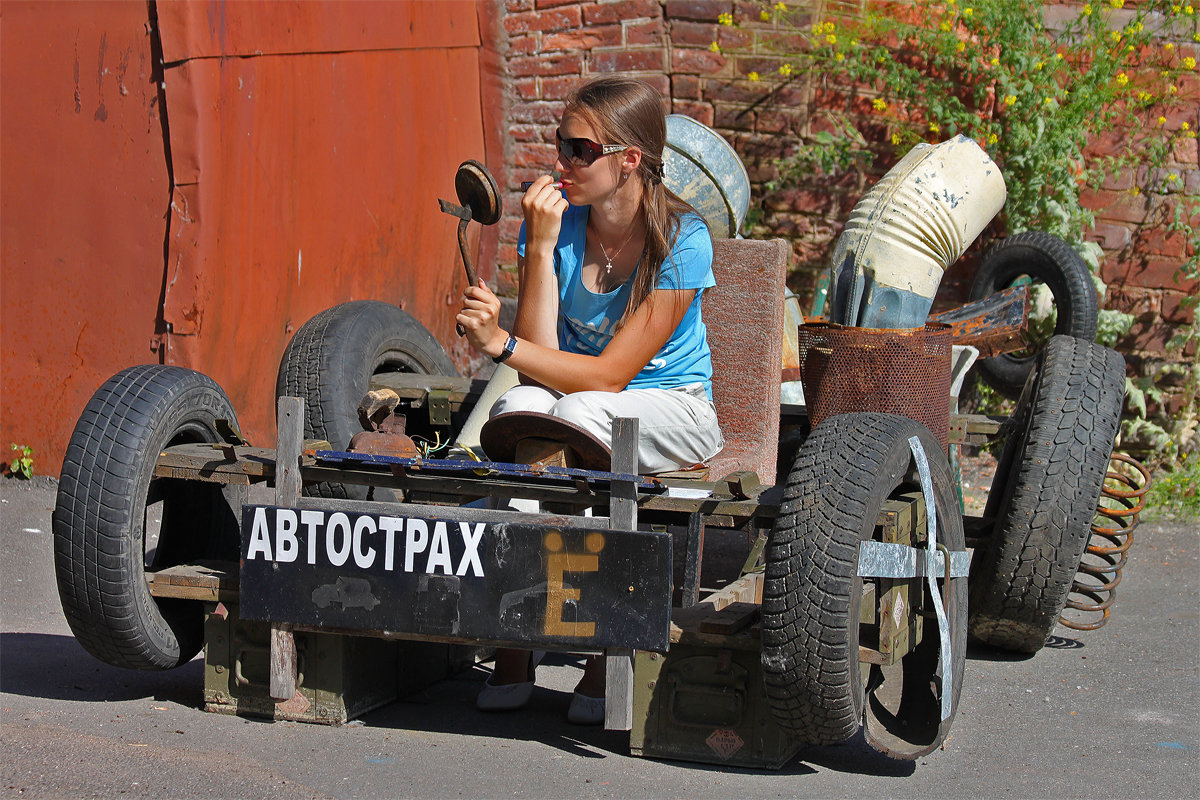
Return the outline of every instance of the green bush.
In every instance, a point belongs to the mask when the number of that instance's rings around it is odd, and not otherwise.
[[[764,103],[802,76],[811,76],[810,119],[778,166],[778,178],[771,187],[808,184],[852,173],[878,174],[920,141],[939,142],[960,133],[978,142],[1001,168],[1008,188],[1007,202],[995,225],[999,235],[1042,229],[1070,242],[1092,268],[1099,293],[1106,290],[1099,277],[1100,248],[1085,239],[1096,221],[1080,197],[1115,176],[1133,176],[1125,191],[1167,213],[1165,219],[1148,221],[1185,236],[1191,254],[1179,274],[1186,281],[1200,276],[1200,197],[1185,188],[1175,149],[1197,137],[1186,117],[1194,115],[1195,97],[1180,99],[1179,80],[1198,69],[1191,45],[1200,41],[1200,16],[1191,4],[1162,0],[1126,4],[1123,0],[1052,6],[1030,0],[945,0],[941,2],[869,2],[864,10],[809,22],[812,5],[762,1],[756,6],[738,6],[742,18],[722,14],[721,25],[741,27],[755,35],[712,46],[748,64],[773,66],[741,70],[739,80],[763,86]],[[1159,369],[1130,383],[1131,411],[1124,425],[1124,438],[1160,454],[1165,441],[1176,454],[1196,445],[1198,332],[1195,324],[1181,327],[1170,344],[1177,354],[1188,353],[1183,380],[1184,411],[1173,418],[1146,416],[1147,404],[1163,397]],[[1097,340],[1112,347],[1130,328],[1131,316],[1102,308]],[[1198,298],[1184,300],[1194,310]]]

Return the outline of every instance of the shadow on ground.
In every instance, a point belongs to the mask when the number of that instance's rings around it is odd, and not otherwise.
[[[55,634],[0,632],[0,691],[35,698],[99,703],[147,698],[198,708],[203,702],[203,661],[199,657],[177,669],[161,672],[129,670],[110,666],[99,661],[83,650],[74,637]]]

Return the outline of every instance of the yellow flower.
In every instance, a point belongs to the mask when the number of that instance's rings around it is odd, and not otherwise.
[[[1152,96],[1147,91],[1142,90],[1137,93],[1137,99],[1142,102],[1147,102],[1151,100]]]
[[[947,0],[947,4],[952,7],[956,5],[956,0]]]
[[[957,52],[961,53],[965,51],[966,47],[966,43],[962,41],[959,41],[956,46]]]
[[[1133,44],[1129,44],[1126,48],[1127,52],[1132,52],[1136,49],[1135,48]]]
[[[1052,97],[1046,97],[1043,102],[1044,105],[1048,106],[1053,104],[1054,102],[1054,98]]]
[[[710,51],[716,53],[720,53],[721,49],[719,44],[717,41],[713,41],[709,47]]]
[[[778,68],[779,74],[785,77],[789,76],[793,73],[793,68],[791,64],[785,63]]]
[[[1119,42],[1121,38],[1121,33],[1115,30],[1111,31],[1109,35],[1113,42]]]
[[[1126,73],[1122,72],[1115,77],[1116,81],[1119,85],[1124,86],[1128,84],[1129,78]]]
[[[1176,173],[1172,173],[1167,176],[1167,181],[1173,183],[1179,181],[1179,177]]]
[[[1173,4],[1170,9],[1172,13],[1177,14],[1181,9],[1181,5],[1177,4]]]
[[[930,123],[929,128],[929,132],[936,133],[940,132],[940,126],[936,123]]]
[[[995,144],[998,140],[998,135],[994,133],[990,133],[987,138],[987,142],[990,144]]]
[[[840,62],[844,60],[845,56],[842,52],[837,52],[834,57],[836,61]]]
[[[950,21],[944,20],[939,25],[940,29],[944,32],[948,32],[952,29],[952,25]]]
[[[781,0],[775,4],[774,8],[779,11],[783,11],[787,10],[786,4]]]
[[[1178,89],[1176,85],[1172,85],[1168,87],[1168,93],[1173,95],[1173,94],[1177,93]]]
[[[826,42],[831,45],[836,44],[837,40],[836,35],[832,34],[828,34],[825,38]]]
[[[974,11],[972,7],[965,7],[962,12],[965,17],[969,17],[973,16]]]
[[[1160,115],[1157,120],[1157,125],[1161,126],[1165,125],[1167,120],[1166,120],[1165,116]]]
[[[726,26],[732,26],[733,22],[733,17],[731,13],[726,12],[719,14],[718,19],[719,24]]]
[[[1055,59],[1060,61],[1064,59],[1064,57],[1062,53],[1056,53],[1055,55]]]
[[[1192,40],[1196,42],[1200,42],[1200,32],[1199,32],[1192,34]]]
[[[1184,9],[1186,14],[1191,15],[1195,13],[1194,7],[1189,4]]]
[[[747,76],[750,81],[755,82],[760,81],[760,74],[756,71],[751,71]]]
[[[1117,9],[1121,9],[1124,4],[1124,0],[1110,0],[1110,4],[1112,8]]]
[[[872,104],[875,111],[879,111],[881,112],[887,110],[887,103],[883,100],[879,98],[874,99]]]
[[[857,46],[859,42],[858,41],[857,39],[853,39],[849,42],[852,47]]]
[[[1135,34],[1140,32],[1144,29],[1144,25],[1141,21],[1137,21],[1130,26],[1130,31]]]
[[[823,33],[832,33],[835,29],[835,24],[831,22],[826,22],[823,27]]]
[[[893,133],[891,137],[891,141],[893,145],[899,145],[901,141],[900,133]]]
[[[760,20],[765,21],[770,21],[770,16],[769,12],[764,9],[760,13]]]
[[[1089,2],[1082,7],[1081,12],[1082,16],[1090,16],[1094,10]]]
[[[1013,95],[1010,94],[1005,97],[1004,101],[1006,106],[1011,106],[1015,104],[1017,98]]]
[[[1035,63],[1034,68],[1037,72],[1042,70],[1044,66],[1044,62],[1039,61]]]
[[[1174,43],[1169,42],[1164,45],[1164,50],[1168,53],[1173,52],[1175,48]]]
[[[1186,131],[1190,130],[1190,124],[1186,121],[1184,121],[1181,125],[1181,130]]]
[[[997,66],[1001,63],[998,57],[993,57],[990,62],[991,67],[992,66]]]
[[[1188,56],[1183,59],[1183,65],[1186,69],[1190,70],[1195,69],[1196,65],[1196,61],[1194,57]]]
[[[1140,196],[1140,189],[1137,186],[1131,187],[1129,191],[1131,195],[1136,196]]]

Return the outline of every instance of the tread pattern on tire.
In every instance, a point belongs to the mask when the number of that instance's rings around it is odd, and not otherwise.
[[[767,697],[777,720],[809,744],[825,745],[843,742],[857,731],[863,716],[863,695],[859,674],[857,619],[859,599],[855,597],[859,543],[874,531],[878,506],[904,480],[910,461],[894,456],[895,442],[902,442],[907,453],[909,436],[920,435],[927,453],[936,454],[940,445],[923,425],[901,416],[859,413],[830,417],[815,428],[802,446],[788,475],[776,524],[768,544],[762,608],[762,661]],[[931,460],[936,486],[953,486],[944,458]]]
[[[368,300],[343,303],[320,312],[301,327],[286,348],[277,378],[276,397],[291,396],[305,399],[304,437],[327,440],[336,448],[344,448],[353,434],[359,430],[356,412],[358,403],[368,390],[373,360],[379,353],[353,350],[368,343],[393,344],[388,353],[400,360],[404,370],[426,374],[457,375],[457,370],[437,341],[416,319],[399,308],[385,302]],[[305,494],[346,500],[361,488],[323,482],[305,486]]]
[[[1010,285],[1021,275],[1028,275],[1049,287],[1054,296],[1058,314],[1054,334],[1072,336],[1089,342],[1094,340],[1097,332],[1099,304],[1096,289],[1086,263],[1068,243],[1057,236],[1042,231],[1025,231],[1009,237],[998,243],[983,256],[971,285],[970,300],[978,300]],[[1002,354],[976,363],[979,373],[990,386],[1009,397],[1018,397],[1034,364],[1034,355]]]
[[[149,593],[142,562],[141,541],[132,534],[141,527],[138,486],[149,483],[159,449],[167,443],[172,418],[189,417],[188,407],[200,407],[201,425],[218,416],[236,422],[234,411],[220,386],[202,374],[179,367],[144,365],[122,370],[100,387],[84,409],[69,442],[62,469],[55,508],[52,515],[56,579],[64,614],[76,638],[88,652],[111,665],[141,669],[167,669],[188,661],[202,646],[202,616],[174,613],[186,610],[180,601],[156,601]]]
[[[985,516],[996,518],[991,544],[971,574],[970,634],[993,646],[1031,654],[1041,648],[1054,629],[1086,547],[1119,424],[1124,395],[1125,362],[1114,350],[1066,336],[1055,336],[1043,352],[1036,370],[1029,378],[1017,415],[1019,422],[1005,446],[996,472],[1001,486],[993,486]]]

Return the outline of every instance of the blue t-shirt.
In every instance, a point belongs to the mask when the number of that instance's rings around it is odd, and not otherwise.
[[[672,388],[701,382],[711,400],[711,353],[701,312],[703,289],[715,286],[712,264],[713,253],[710,233],[700,217],[688,214],[681,221],[681,228],[671,253],[662,266],[657,288],[671,290],[697,290],[680,323],[660,350],[629,384],[627,388]],[[590,206],[570,206],[564,213],[559,237],[554,254],[554,266],[559,288],[559,347],[562,351],[598,356],[611,339],[614,327],[625,311],[633,282],[631,278],[612,292],[598,295],[583,285],[581,271],[586,244],[586,225]],[[518,253],[525,255],[525,228],[523,224],[519,236]]]

